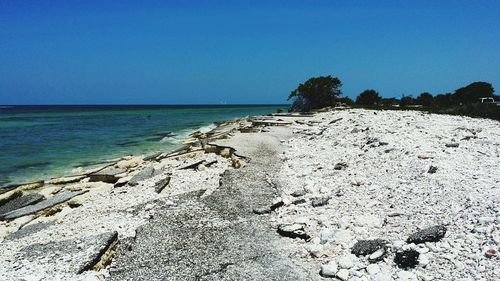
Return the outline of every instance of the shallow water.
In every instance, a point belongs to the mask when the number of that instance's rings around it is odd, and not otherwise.
[[[69,174],[77,167],[99,164],[120,156],[147,154],[159,151],[168,151],[180,146],[180,140],[195,130],[203,129],[207,130],[217,122],[249,115],[269,114],[286,105],[261,105],[257,106],[239,105],[227,105],[222,106],[0,106],[0,186],[11,183],[26,182]]]

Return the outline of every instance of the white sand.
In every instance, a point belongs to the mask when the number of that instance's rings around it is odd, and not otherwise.
[[[386,280],[406,278],[424,280],[498,280],[500,273],[500,261],[498,255],[490,259],[485,257],[485,250],[490,249],[498,250],[500,235],[500,122],[490,120],[428,114],[412,111],[385,111],[348,110],[319,114],[310,121],[320,121],[315,126],[295,125],[296,138],[287,143],[289,148],[283,156],[284,165],[279,176],[285,202],[293,200],[286,194],[304,188],[309,192],[305,197],[331,196],[328,206],[313,208],[310,204],[292,205],[281,208],[272,217],[276,224],[304,221],[307,225],[306,230],[313,237],[330,236],[327,243],[320,245],[318,237],[306,243],[301,240],[290,240],[296,246],[296,261],[318,273],[321,265],[333,260],[351,259],[350,249],[357,240],[375,238],[385,239],[394,244],[404,243],[410,234],[421,228],[443,223],[448,229],[446,236],[440,242],[417,246],[413,244],[404,248],[416,248],[421,254],[422,264],[407,272],[399,269],[393,264],[394,254],[389,255],[384,261],[370,267],[371,275],[367,271],[367,258],[353,258],[354,267],[348,269],[351,280]],[[340,162],[348,163],[348,168],[335,171],[334,166]],[[427,173],[431,165],[438,168],[436,174]],[[327,123],[338,118],[344,118],[332,125]],[[458,143],[459,147],[445,147],[450,143]]]

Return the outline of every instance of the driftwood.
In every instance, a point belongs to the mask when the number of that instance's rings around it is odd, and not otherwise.
[[[167,155],[167,156],[161,158],[161,159],[165,159],[169,158],[176,157],[192,153],[202,151],[204,151],[204,149],[200,149],[190,150],[184,149],[181,153],[173,154],[172,153]]]
[[[293,124],[291,122],[281,121],[275,121],[257,120],[251,120],[252,124],[255,125],[273,126],[284,126]]]
[[[329,124],[333,124],[343,119],[344,118],[339,118],[334,120],[333,120],[328,123]]]
[[[205,164],[203,164],[207,167],[209,167],[218,162],[219,161],[216,160],[209,162]]]
[[[199,165],[204,163],[205,161],[206,160],[201,160],[196,162],[195,162],[187,165],[180,168],[179,169],[179,170],[192,169],[196,169],[198,166]]]

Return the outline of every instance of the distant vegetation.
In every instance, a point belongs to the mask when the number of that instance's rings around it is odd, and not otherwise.
[[[342,83],[338,78],[330,76],[322,76],[318,77],[312,77],[292,91],[287,100],[292,100],[293,102],[289,111],[298,112],[304,112],[322,108],[334,105],[342,93],[341,91]]]
[[[356,107],[380,109],[413,109],[431,112],[489,118],[500,120],[500,96],[496,96],[492,84],[485,82],[475,82],[456,90],[452,93],[439,94],[434,96],[427,92],[423,92],[415,98],[411,96],[404,96],[400,99],[392,98],[382,98],[380,94],[374,89],[368,89],[359,94],[354,101],[347,97],[340,97],[342,94],[341,90],[342,84],[339,78],[329,76],[312,77],[290,93],[288,99],[293,101],[290,111],[302,112],[342,104]],[[481,103],[479,99],[487,97],[493,97],[498,104],[492,103]]]
[[[374,90],[367,90],[358,95],[355,106],[360,107],[364,107],[384,109],[416,109],[436,113],[440,113],[489,118],[500,120],[500,106],[493,103],[481,103],[479,98],[494,97],[495,101],[500,102],[500,97],[494,95],[494,89],[490,83],[482,82],[475,82],[458,89],[453,93],[439,94],[434,96],[427,92],[423,92],[415,98],[411,96],[404,96],[400,99],[390,98],[379,98],[378,93]]]

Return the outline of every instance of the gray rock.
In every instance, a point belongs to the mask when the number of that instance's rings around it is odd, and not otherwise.
[[[21,254],[25,259],[34,260],[45,258],[50,255],[52,258],[65,257],[66,261],[65,266],[67,271],[77,274],[90,269],[95,265],[113,242],[117,240],[118,232],[107,232],[98,235],[87,237],[82,240],[81,238],[61,241],[54,241],[44,244],[32,244],[20,250]]]
[[[14,210],[30,205],[37,203],[46,198],[40,194],[36,193],[31,193],[33,194],[29,194],[19,197],[15,198],[5,203],[4,205],[0,206],[0,217],[5,214]]]
[[[314,207],[318,207],[322,206],[327,205],[330,199],[330,197],[319,197],[311,199],[311,205]]]
[[[10,220],[27,215],[32,214],[37,212],[51,207],[64,202],[76,196],[86,193],[89,190],[81,190],[83,191],[65,192],[67,193],[58,194],[48,199],[33,205],[29,205],[22,208],[11,211],[0,216],[0,219],[6,220]]]
[[[456,147],[454,148],[459,147],[459,143],[448,143],[444,145],[447,147]]]
[[[375,252],[380,249],[384,249],[386,244],[387,244],[387,241],[380,239],[376,239],[372,240],[361,240],[356,243],[351,250],[351,253],[357,256],[371,255]]]
[[[428,242],[436,242],[442,239],[446,233],[447,232],[447,228],[445,226],[441,225],[434,225],[436,226],[429,227],[421,230],[411,235],[407,240],[408,243],[414,243],[416,244]]]
[[[50,226],[56,224],[54,223],[56,222],[52,221],[51,222],[43,223],[43,222],[31,224],[28,225],[23,227],[22,228],[6,237],[6,240],[15,240],[30,236],[31,235],[42,230],[47,228]]]
[[[156,182],[154,188],[156,193],[161,193],[162,190],[170,183],[171,177],[169,176]]]
[[[132,186],[136,186],[141,181],[143,181],[151,178],[162,173],[164,171],[161,169],[156,169],[151,166],[149,166],[135,175],[129,180],[128,185]]]

